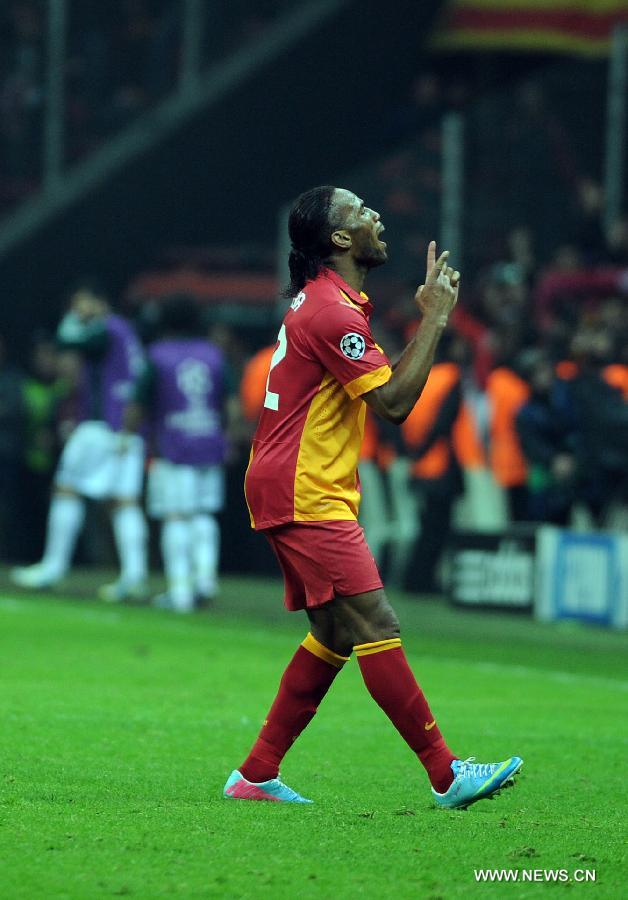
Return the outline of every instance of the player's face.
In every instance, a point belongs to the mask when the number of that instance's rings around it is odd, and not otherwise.
[[[351,192],[343,189],[338,189],[335,198],[339,216],[344,223],[344,230],[351,236],[351,243],[349,251],[358,264],[371,268],[381,265],[387,261],[387,244],[379,238],[384,230],[379,213],[366,206],[363,200]]]

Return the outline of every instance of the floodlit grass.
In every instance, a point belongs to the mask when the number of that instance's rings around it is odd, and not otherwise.
[[[626,636],[572,625],[546,626],[517,617],[456,611],[434,601],[415,602],[392,596],[401,617],[406,650],[450,744],[456,752],[489,762],[517,752],[526,762],[516,787],[460,813],[433,808],[426,778],[415,758],[365,692],[355,661],[348,664],[311,726],[285,760],[282,775],[288,783],[317,802],[310,807],[223,801],[220,792],[227,776],[244,758],[273,696],[280,674],[306,629],[303,618],[282,613],[280,583],[228,578],[217,611],[185,618],[144,608],[106,607],[90,599],[90,577],[82,577],[66,595],[46,598],[23,595],[5,586],[0,597],[0,896],[6,898],[183,897],[451,898],[472,895],[530,897],[544,891],[617,898],[625,892],[626,752]],[[478,868],[596,870],[596,884],[476,884],[473,870]]]

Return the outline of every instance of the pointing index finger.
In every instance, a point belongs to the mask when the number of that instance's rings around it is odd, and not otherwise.
[[[432,240],[429,243],[427,253],[427,272],[429,273],[435,264],[436,256],[436,242]]]

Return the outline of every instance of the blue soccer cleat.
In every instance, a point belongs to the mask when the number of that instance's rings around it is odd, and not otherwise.
[[[464,808],[481,799],[486,798],[494,794],[508,782],[512,781],[514,776],[522,767],[523,761],[520,757],[514,756],[502,762],[491,764],[473,763],[474,756],[464,761],[454,760],[451,764],[451,768],[454,774],[454,780],[447,791],[441,794],[432,789],[432,793],[437,806],[447,809]]]
[[[223,789],[223,797],[227,799],[239,799],[278,802],[301,803],[311,803],[314,802],[301,796],[286,785],[278,778],[259,783],[253,783],[246,780],[238,770],[233,770]]]

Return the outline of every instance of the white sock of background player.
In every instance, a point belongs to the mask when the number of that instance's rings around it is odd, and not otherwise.
[[[210,598],[217,593],[217,576],[220,542],[220,530],[216,517],[204,513],[195,515],[193,519],[193,550],[194,576],[196,592],[199,596]]]
[[[112,516],[113,531],[121,569],[120,579],[127,585],[133,585],[140,584],[146,580],[147,574],[147,524],[141,509],[138,504],[124,504],[114,508]]]
[[[191,610],[194,606],[194,588],[192,574],[192,532],[191,519],[168,519],[162,524],[161,541],[162,555],[168,588],[168,592],[174,608],[182,612]]]
[[[41,565],[47,577],[55,580],[63,577],[69,569],[79,533],[83,525],[85,514],[85,503],[82,497],[77,495],[61,493],[54,493],[49,507],[45,550]]]

